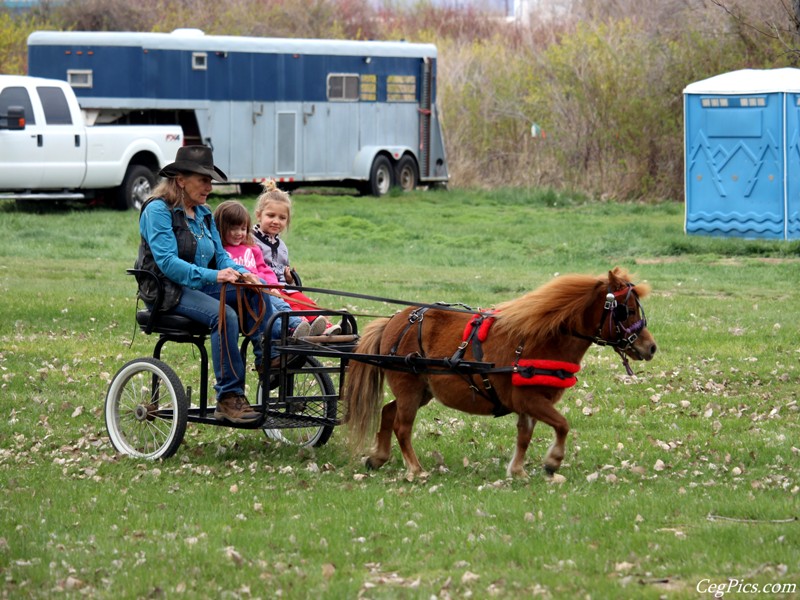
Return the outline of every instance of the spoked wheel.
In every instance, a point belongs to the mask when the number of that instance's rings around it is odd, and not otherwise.
[[[287,379],[284,402],[280,400],[278,388],[269,390],[268,411],[263,430],[267,438],[287,444],[305,447],[318,447],[324,445],[332,435],[337,414],[338,399],[334,385],[329,375],[323,372],[315,372],[310,369],[321,367],[322,363],[316,358],[307,356],[301,372],[291,374]],[[262,390],[259,385],[259,398]]]
[[[105,410],[106,427],[112,444],[118,452],[136,457],[151,459],[167,458],[175,453],[184,436],[187,423],[189,403],[181,382],[173,370],[162,361],[152,358],[139,358],[126,363],[117,373],[112,380],[106,397]]]

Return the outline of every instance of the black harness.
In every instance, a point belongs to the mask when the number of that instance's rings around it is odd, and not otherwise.
[[[482,345],[496,316],[493,311],[477,312],[463,304],[436,303],[419,307],[409,313],[408,321],[387,355],[396,358],[398,349],[405,336],[416,326],[418,351],[399,358],[404,362],[393,365],[390,369],[417,374],[442,375],[458,375],[463,378],[473,392],[473,397],[477,394],[492,404],[492,415],[498,417],[510,414],[511,410],[503,404],[489,378],[490,374],[511,373],[513,385],[539,385],[561,388],[571,387],[576,381],[575,374],[580,369],[580,365],[550,360],[520,359],[524,348],[521,343],[515,350],[516,359],[511,367],[495,367],[493,363],[483,362],[484,353]],[[620,356],[629,375],[633,375],[625,353],[638,338],[638,334],[646,325],[646,318],[633,284],[629,283],[625,288],[616,292],[608,291],[597,332],[594,336],[572,333],[576,337],[604,346],[611,346]],[[452,356],[444,358],[426,358],[423,348],[422,324],[426,312],[432,308],[453,310],[452,306],[460,306],[474,314],[465,329],[462,341]],[[475,361],[468,361],[463,358],[470,344]],[[641,318],[629,326],[624,325],[637,311]],[[636,308],[629,307],[631,301],[635,302]]]
[[[446,358],[426,360],[423,348],[422,327],[425,313],[434,306],[422,306],[409,313],[408,322],[389,351],[389,356],[396,356],[399,344],[416,324],[418,352],[404,356],[404,369],[392,369],[415,373],[458,375],[463,378],[473,392],[489,401],[492,405],[492,415],[498,417],[510,414],[510,410],[503,405],[489,379],[489,374],[507,370],[494,368],[493,363],[483,363],[482,336],[478,334],[486,318],[494,318],[491,313],[476,313],[468,325],[468,331],[452,356]],[[475,361],[465,361],[464,357],[467,347],[472,344]],[[483,386],[482,390],[475,382],[474,376],[479,376]],[[441,307],[451,307],[455,305],[442,303]],[[469,310],[473,310],[462,304],[457,304]],[[482,364],[483,368],[476,368],[476,364]],[[431,368],[433,362],[438,368]]]

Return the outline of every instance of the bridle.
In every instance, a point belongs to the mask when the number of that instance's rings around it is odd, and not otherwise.
[[[613,293],[609,288],[605,301],[597,332],[593,337],[575,333],[574,336],[588,340],[600,346],[611,346],[619,354],[628,375],[632,376],[633,372],[629,364],[628,358],[625,353],[629,349],[639,354],[633,345],[639,336],[639,332],[646,327],[647,323],[644,310],[640,302],[634,284],[627,282],[626,287]],[[631,325],[626,326],[626,322],[633,316],[638,314],[640,318]],[[635,302],[635,308],[630,308],[631,301]]]

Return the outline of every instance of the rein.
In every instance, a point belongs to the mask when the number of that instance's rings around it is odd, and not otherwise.
[[[462,303],[452,303],[436,302],[432,303],[416,302],[391,298],[324,288],[289,285],[264,284],[263,287],[278,288],[346,297],[355,298],[405,306],[410,306],[430,308],[434,308],[456,312],[476,314],[476,311],[467,305]]]
[[[242,334],[248,337],[254,334],[263,320],[266,316],[268,307],[266,297],[261,291],[264,285],[239,282],[229,284],[235,286],[236,294],[236,309]],[[218,330],[220,340],[227,339],[224,334],[226,327],[227,290],[228,282],[223,282],[220,287],[220,304],[218,320]],[[258,292],[258,307],[255,311],[247,300],[245,292],[248,290]],[[246,314],[253,318],[254,322],[253,329],[244,332],[243,326]],[[229,362],[231,359],[231,350],[226,342],[225,350]],[[224,371],[224,360],[221,364],[222,373]]]

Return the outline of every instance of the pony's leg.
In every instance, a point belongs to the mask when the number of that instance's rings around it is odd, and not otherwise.
[[[397,401],[395,400],[385,405],[382,409],[380,427],[376,435],[375,445],[372,452],[366,459],[366,466],[370,469],[378,469],[390,459],[391,438],[397,409]]]
[[[406,404],[400,408],[397,412],[394,423],[394,432],[399,444],[402,455],[408,471],[408,475],[412,477],[423,473],[422,467],[413,448],[411,441],[413,426],[419,404],[413,402],[410,406]]]
[[[566,438],[569,432],[569,426],[567,421],[550,402],[545,401],[541,401],[532,412],[532,416],[534,419],[550,425],[555,430],[555,440],[548,450],[544,460],[544,468],[548,474],[554,474],[560,467],[565,455],[565,446]]]
[[[528,476],[524,468],[525,459],[526,453],[530,443],[534,426],[536,422],[533,418],[525,414],[519,414],[517,424],[517,440],[515,452],[507,468],[507,477],[513,477],[517,476],[524,477]]]

